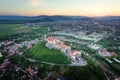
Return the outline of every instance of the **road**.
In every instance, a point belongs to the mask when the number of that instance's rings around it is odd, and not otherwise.
[[[53,65],[66,66],[83,66],[87,65],[87,63],[82,65],[81,63],[77,63],[65,64],[60,64],[49,62],[36,60],[31,58],[25,58],[29,61],[34,62],[39,62],[45,64]]]

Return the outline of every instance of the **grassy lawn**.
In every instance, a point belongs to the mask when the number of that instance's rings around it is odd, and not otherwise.
[[[62,64],[69,64],[70,62],[67,57],[68,56],[66,56],[61,52],[57,50],[53,49],[48,49],[50,48],[45,47],[45,43],[43,42],[39,43],[38,45],[36,45],[30,49],[26,51],[26,54],[32,58],[39,60],[44,61],[55,63]]]

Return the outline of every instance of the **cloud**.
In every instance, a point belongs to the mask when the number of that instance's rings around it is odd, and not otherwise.
[[[32,6],[40,6],[42,4],[42,0],[29,0],[29,4]]]

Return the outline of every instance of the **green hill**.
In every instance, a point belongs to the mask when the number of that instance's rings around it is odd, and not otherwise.
[[[30,49],[26,51],[26,55],[34,59],[42,61],[50,62],[60,64],[69,64],[70,62],[67,57],[68,56],[63,55],[65,54],[59,51],[54,49],[50,49],[46,47],[44,42],[42,42],[36,45]]]

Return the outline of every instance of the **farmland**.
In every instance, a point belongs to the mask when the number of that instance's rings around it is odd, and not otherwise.
[[[44,35],[42,34],[46,34],[46,30],[47,28],[46,27],[42,27],[38,25],[34,26],[36,27],[32,27],[22,24],[0,24],[0,41],[5,40],[10,40],[14,38],[18,38],[23,41],[25,40],[29,40],[39,37]]]
[[[4,39],[13,35],[14,35],[27,32],[31,31],[29,27],[25,26],[22,24],[0,24],[0,39]]]

